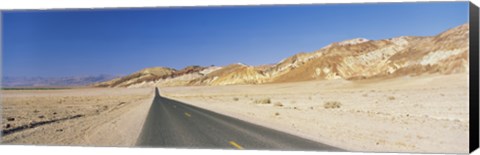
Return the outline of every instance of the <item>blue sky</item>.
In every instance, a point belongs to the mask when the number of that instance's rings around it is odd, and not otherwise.
[[[374,4],[346,4],[275,6],[208,7],[129,9],[87,10],[11,11],[3,12],[2,26],[3,38],[3,76],[41,76],[50,77],[96,75],[100,74],[125,75],[147,67],[164,66],[180,69],[189,65],[214,65],[221,66],[239,62],[250,65],[271,64],[300,52],[311,52],[331,43],[359,37],[376,40],[400,36],[431,36],[451,28],[468,22],[468,2],[439,2],[435,3],[396,3]]]

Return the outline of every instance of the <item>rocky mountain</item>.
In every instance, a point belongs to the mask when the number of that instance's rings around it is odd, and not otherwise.
[[[99,75],[97,76],[87,76],[65,77],[13,77],[9,76],[3,77],[2,82],[2,87],[10,88],[21,87],[62,87],[83,86],[88,85],[96,83],[103,81],[111,80],[115,78],[115,76],[109,75]]]
[[[148,68],[128,76],[98,84],[95,86],[106,87],[137,87],[160,86],[207,85],[261,84],[266,83],[292,82],[312,80],[329,80],[333,79],[356,80],[380,78],[393,78],[401,76],[417,76],[427,74],[451,74],[468,72],[468,50],[469,24],[465,24],[448,30],[435,36],[424,37],[412,36],[404,36],[380,40],[370,40],[363,38],[359,38],[333,43],[318,50],[308,53],[299,53],[272,65],[250,66],[239,63],[221,67],[212,66],[208,67],[192,66],[181,70],[177,70],[160,67],[154,68]],[[157,75],[151,72],[158,72]]]
[[[202,77],[192,80],[188,85],[221,85],[244,84],[252,84],[263,83],[268,81],[268,76],[266,76],[261,68],[252,66],[248,66],[243,64],[233,64],[221,68],[210,73]]]
[[[192,81],[192,80],[200,78],[222,67],[209,66],[211,67],[192,66],[188,66],[180,70],[176,70],[172,68],[160,67],[147,68],[137,72],[124,77],[117,78],[112,80],[98,83],[93,86],[100,87],[138,87],[155,86],[159,85],[164,86],[174,86],[189,85]]]
[[[147,68],[132,74],[128,75],[124,77],[117,78],[112,80],[96,84],[95,85],[95,86],[102,87],[126,87],[131,85],[149,81],[153,81],[165,78],[171,76],[174,72],[175,70],[170,68],[160,67],[154,67],[152,68]]]

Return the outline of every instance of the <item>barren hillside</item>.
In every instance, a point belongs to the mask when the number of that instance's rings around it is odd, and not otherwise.
[[[291,82],[314,80],[329,80],[334,79],[357,80],[377,78],[392,78],[402,76],[417,76],[427,74],[451,74],[468,72],[468,24],[464,24],[448,30],[435,36],[426,37],[404,36],[380,40],[370,40],[363,38],[357,38],[331,44],[311,53],[299,53],[272,65],[250,66],[239,63],[221,67],[212,67],[191,66],[178,71],[173,69],[161,67],[148,68],[128,76],[97,84],[100,87],[140,87],[163,86],[206,85],[220,85],[253,84]]]

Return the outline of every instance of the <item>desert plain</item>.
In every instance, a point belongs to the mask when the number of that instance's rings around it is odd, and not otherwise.
[[[64,145],[97,146],[132,146],[135,142],[147,113],[151,103],[153,93],[153,89],[112,89],[90,88],[79,88],[75,89],[41,90],[2,90],[2,144]]]
[[[319,142],[352,151],[394,152],[467,153],[469,132],[468,72],[448,75],[435,74],[418,76],[409,76],[387,79],[375,79],[351,81],[340,79],[254,85],[192,86],[160,87],[160,94],[165,97],[215,112]],[[102,146],[134,146],[142,127],[153,99],[154,87],[145,88],[79,88],[52,90],[2,90],[2,144],[61,145]]]

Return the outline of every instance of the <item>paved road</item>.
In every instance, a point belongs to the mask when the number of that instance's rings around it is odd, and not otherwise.
[[[290,150],[316,150],[339,151],[340,149],[316,142],[264,127],[253,124],[220,114],[166,98],[160,96],[157,88],[155,96],[144,126],[137,142],[137,146],[146,147],[156,147],[195,148],[211,148],[234,149],[247,149]]]

